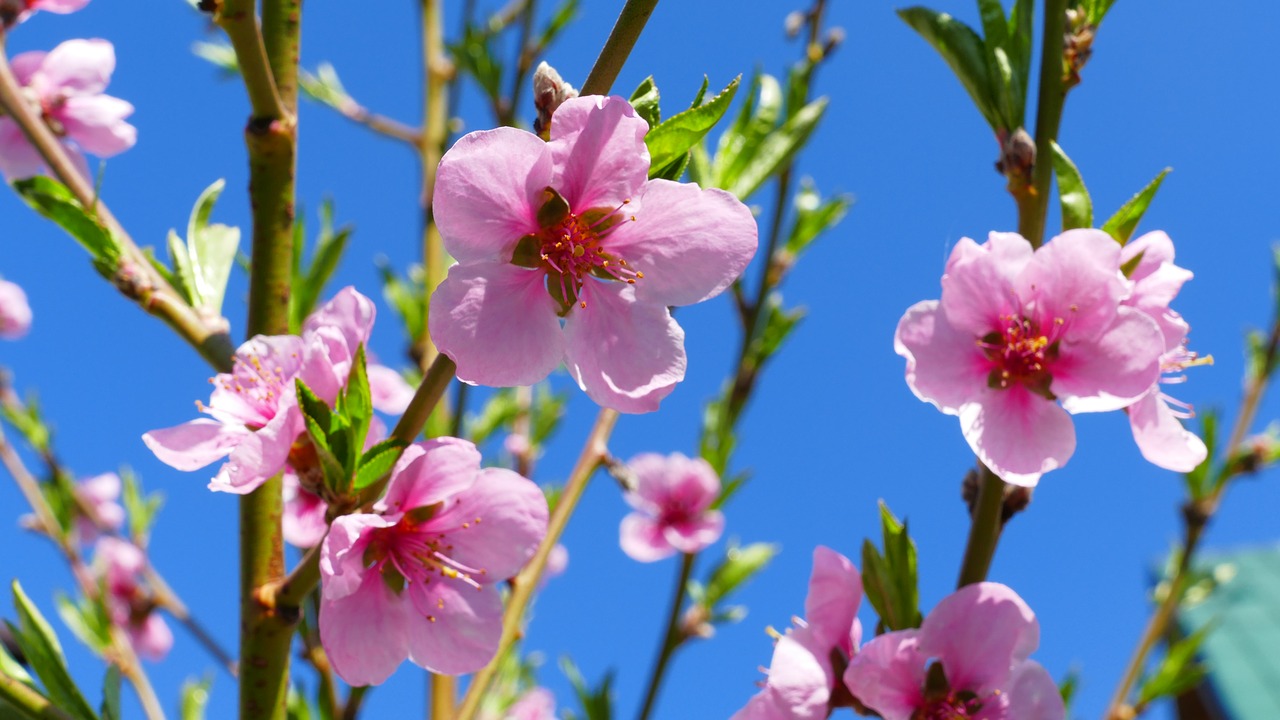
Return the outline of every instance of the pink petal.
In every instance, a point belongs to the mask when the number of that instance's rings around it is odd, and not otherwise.
[[[718,189],[701,190],[696,184],[654,180],[645,184],[639,192],[639,207],[634,222],[622,222],[607,237],[607,249],[626,260],[629,268],[643,273],[644,277],[636,280],[635,288],[637,300],[665,305],[689,305],[714,297],[730,285],[746,268],[757,248],[758,234],[756,222],[749,209],[733,195]]]
[[[794,716],[790,709],[780,706],[776,693],[766,686],[750,699],[744,707],[731,716],[730,720],[793,720]]]
[[[162,661],[172,647],[174,639],[171,630],[158,612],[153,611],[147,615],[140,625],[132,622],[127,624],[127,632],[131,644],[139,655],[151,661]]]
[[[360,590],[367,575],[377,575],[377,572],[368,572],[363,555],[373,534],[380,529],[394,526],[399,520],[367,513],[358,513],[337,517],[322,544],[319,564],[322,584],[322,600],[340,600]]]
[[[304,423],[300,409],[295,405],[288,407],[260,429],[244,435],[218,474],[209,484],[209,490],[239,494],[246,494],[255,490],[264,482],[284,469],[293,443],[304,430]]]
[[[564,360],[564,341],[556,306],[545,286],[545,275],[541,272],[498,263],[456,264],[430,298],[429,333],[438,348],[458,365],[457,376],[465,382],[501,387],[533,384],[545,378]]]
[[[522,236],[539,231],[536,214],[544,199],[544,190],[553,183],[552,155],[546,143],[532,133],[512,128],[497,129],[469,133],[457,141],[440,162],[434,194],[434,216],[449,254],[463,263],[486,261],[508,263],[516,243]]]
[[[620,546],[624,553],[637,562],[654,562],[675,555],[675,549],[666,538],[662,528],[653,518],[640,513],[631,513],[624,518],[620,526]]]
[[[1039,643],[1039,626],[1033,612],[1013,590],[999,583],[981,582],[963,587],[939,602],[924,620],[919,633],[919,652],[925,656],[939,659],[943,664],[950,686],[956,690],[967,690],[980,694],[1007,686],[1012,666],[1026,659]]]
[[[67,14],[79,10],[88,4],[89,0],[37,0],[31,6],[33,10],[40,10],[60,14]]]
[[[302,326],[304,336],[321,328],[330,328],[337,331],[342,339],[341,345],[331,344],[330,353],[336,360],[353,358],[359,346],[367,345],[376,316],[376,308],[373,302],[349,285],[338,292],[334,297],[310,314]]]
[[[592,208],[615,208],[627,199],[635,199],[648,177],[650,158],[644,139],[649,125],[635,113],[631,104],[621,97],[583,96],[565,101],[555,112],[551,127],[551,140],[547,145],[554,160],[556,179],[552,184],[568,202],[573,211],[579,213]]]
[[[101,39],[76,39],[63,42],[48,53],[40,69],[33,77],[32,85],[45,97],[60,90],[84,94],[101,93],[107,86],[115,67],[116,60],[112,43]]]
[[[969,238],[962,238],[953,249],[942,278],[941,306],[948,320],[956,329],[974,337],[981,337],[997,326],[1000,317],[1020,308],[1013,291],[1014,282],[1034,256],[1031,245],[1018,234],[991,232],[987,242],[981,245]]]
[[[699,552],[717,541],[722,535],[725,523],[723,515],[720,511],[708,511],[687,522],[667,525],[663,529],[664,538],[678,551],[690,554]]]
[[[283,539],[289,544],[299,548],[308,549],[320,543],[328,531],[328,523],[326,517],[328,506],[321,498],[301,488],[297,476],[291,472],[285,472],[284,477],[284,507],[281,521]]]
[[[29,329],[32,319],[32,313],[25,291],[17,284],[0,279],[0,337],[7,339],[17,339],[25,335]]]
[[[548,509],[545,495],[537,485],[512,471],[501,468],[486,468],[479,472],[473,485],[459,493],[428,523],[429,532],[447,534],[449,546],[448,555],[457,562],[483,571],[484,582],[497,582],[515,576],[533,555],[547,531]]]
[[[581,296],[587,307],[575,307],[566,321],[567,365],[580,386],[598,404],[626,413],[642,413],[656,410],[660,402],[685,375],[686,359],[683,345],[684,333],[665,306],[636,301],[633,288],[618,283],[588,281],[584,284]]]
[[[977,347],[975,336],[952,326],[937,300],[921,301],[909,308],[900,321],[895,334],[895,351],[906,359],[906,382],[918,398],[932,404],[944,413],[955,415],[986,386],[990,363]]]
[[[43,51],[28,51],[15,56],[10,60],[11,69],[20,85],[27,86],[31,84],[33,76],[40,70],[48,53]]]
[[[65,127],[69,136],[82,148],[88,152],[101,157],[110,157],[130,148],[136,143],[137,129],[123,120],[134,112],[133,105],[123,100],[105,95],[83,95],[68,97],[61,109],[55,113],[57,118]]]
[[[774,695],[776,704],[790,711],[790,717],[796,720],[816,720],[827,717],[831,690],[833,680],[827,659],[818,657],[814,654],[814,640],[804,627],[789,632],[777,641],[768,672],[767,688]]]
[[[497,651],[501,635],[503,606],[499,593],[494,587],[486,585],[476,589],[454,582],[437,580],[428,585],[414,583],[405,588],[416,612],[409,623],[397,631],[409,635],[410,659],[420,667],[440,674],[457,675],[478,670],[489,662]]]
[[[557,720],[555,713],[555,697],[547,688],[535,687],[527,692],[507,709],[503,720]]]
[[[1127,409],[1134,438],[1144,458],[1161,468],[1182,473],[1190,472],[1207,458],[1207,449],[1203,441],[1195,434],[1185,429],[1178,418],[1168,406],[1157,385]]]
[[[405,449],[392,470],[386,495],[374,505],[374,510],[383,513],[399,513],[436,504],[454,496],[475,485],[481,463],[481,454],[470,441],[449,437],[440,437],[412,444]]]
[[[1171,238],[1164,231],[1151,231],[1128,243],[1121,249],[1120,264],[1126,264],[1141,254],[1141,258],[1129,278],[1137,284],[1167,263],[1174,263],[1175,251]]]
[[[1064,720],[1066,715],[1064,704],[1057,684],[1045,669],[1036,662],[1028,660],[1015,667],[1006,695],[1009,701],[1007,717],[1013,720]]]
[[[44,167],[43,159],[35,148],[30,144],[21,130],[11,118],[0,116],[0,172],[7,181],[11,182],[40,174]]]
[[[986,389],[979,400],[962,407],[960,417],[962,431],[971,448],[983,463],[1006,482],[1027,487],[1034,487],[1042,474],[1063,466],[1075,451],[1075,432],[1070,416],[1054,402],[1034,394],[1019,385],[1002,390]]]
[[[414,388],[408,384],[400,373],[386,366],[377,363],[367,365],[367,371],[373,406],[376,410],[393,415],[400,415],[406,410],[415,393]]]
[[[398,596],[387,586],[379,572],[368,572],[355,591],[340,598],[322,596],[319,617],[320,638],[333,670],[351,686],[377,685],[385,681],[410,654],[410,633],[415,624],[426,622],[403,596]]]
[[[917,647],[920,630],[906,630],[886,633],[871,640],[852,658],[843,678],[846,686],[854,697],[881,715],[884,720],[910,720],[916,710],[922,706],[927,656]]]
[[[823,647],[854,650],[861,638],[854,638],[853,648],[843,648],[844,641],[850,637],[862,595],[862,583],[858,570],[847,557],[825,546],[817,546],[813,554],[813,566],[805,602],[805,619],[815,636]]]
[[[1067,231],[1051,240],[1037,251],[1016,284],[1020,297],[1027,302],[1038,299],[1035,309],[1040,328],[1050,327],[1060,317],[1066,324],[1065,335],[1077,340],[1092,338],[1106,330],[1113,321],[1120,301],[1127,293],[1126,282],[1118,271],[1120,247],[1109,235],[1099,230],[1078,229]]]
[[[230,426],[214,420],[200,418],[174,427],[150,431],[142,436],[143,441],[161,462],[182,471],[193,471],[229,455],[250,432],[242,426]]]
[[[667,497],[668,457],[655,453],[643,453],[631,459],[626,465],[634,475],[636,482],[634,492],[624,493],[624,500],[635,509],[644,511],[652,515],[657,515]]]
[[[1125,407],[1144,394],[1157,382],[1160,376],[1160,357],[1164,351],[1163,335],[1155,322],[1144,314],[1131,308],[1121,307],[1109,328],[1091,340],[1062,344],[1059,357],[1052,366],[1052,392],[1060,397],[1064,408],[1071,413],[1108,411]]]

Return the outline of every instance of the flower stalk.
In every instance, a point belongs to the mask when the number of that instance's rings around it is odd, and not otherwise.
[[[1019,233],[1036,248],[1043,243],[1051,183],[1053,178],[1052,143],[1056,141],[1062,117],[1066,93],[1064,82],[1063,64],[1066,0],[1045,0],[1041,61],[1035,132],[1036,158],[1033,168],[1033,184],[1027,201],[1019,201]]]
[[[992,562],[1002,527],[1001,520],[1005,483],[983,464],[979,463],[980,471],[978,495],[973,512],[972,521],[957,585],[958,588],[985,580]]]
[[[582,95],[606,95],[612,86],[657,4],[658,0],[627,0],[613,28],[580,91]]]
[[[638,716],[638,720],[648,720],[656,701],[664,678],[667,665],[676,650],[688,637],[680,630],[679,622],[696,554],[683,552],[677,574],[676,584],[668,614],[666,629],[659,653],[652,668],[643,706]]]

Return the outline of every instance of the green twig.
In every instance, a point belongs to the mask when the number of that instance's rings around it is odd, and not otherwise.
[[[608,93],[612,86],[657,4],[658,0],[627,0],[613,28],[581,89],[581,95],[603,95]]]
[[[972,514],[972,520],[957,586],[963,587],[986,579],[1000,535],[1005,483],[983,464],[979,463],[980,473],[978,494]]]
[[[677,580],[669,610],[666,628],[660,649],[651,672],[643,706],[638,717],[639,720],[648,720],[658,696],[668,663],[675,651],[687,639],[679,630],[680,613],[684,603],[687,588],[696,554],[684,553],[677,571]]]
[[[30,687],[18,680],[0,672],[0,699],[23,714],[23,718],[29,718],[33,720],[73,720],[72,716],[59,709],[49,700]]]
[[[1053,177],[1052,144],[1057,138],[1065,100],[1065,90],[1063,80],[1063,60],[1066,0],[1044,0],[1044,22],[1035,136],[1036,148],[1036,161],[1033,167],[1033,186],[1025,208],[1023,200],[1019,202],[1019,232],[1036,248],[1043,243],[1051,182]]]

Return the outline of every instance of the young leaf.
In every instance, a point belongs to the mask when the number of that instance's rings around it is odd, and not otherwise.
[[[764,569],[779,552],[779,547],[774,544],[760,542],[741,547],[730,545],[723,560],[713,569],[703,588],[703,605],[714,610],[723,600],[734,592],[742,585]]]
[[[870,540],[865,540],[862,551],[862,575],[865,594],[879,615],[885,630],[898,630],[918,627],[923,620],[918,607],[918,585],[916,548],[908,533],[906,524],[898,520],[881,500],[880,506],[884,552],[879,552]]]
[[[198,198],[189,217],[185,258],[189,264],[185,274],[178,273],[188,285],[190,298],[195,306],[216,314],[220,313],[225,291],[240,239],[240,229],[220,224],[209,225],[208,221],[216,201],[225,185],[225,180],[219,179],[206,188]],[[174,254],[174,260],[177,271],[178,255]],[[171,233],[171,252],[173,252]]]
[[[194,307],[199,304],[199,299],[195,292],[196,284],[186,244],[174,231],[170,230],[166,238],[167,246],[173,267],[171,271],[160,263],[158,269],[162,268],[174,286],[188,303]]]
[[[108,666],[107,672],[103,684],[103,698],[100,712],[101,720],[122,720],[123,717],[120,706],[121,675],[117,666],[113,664]]]
[[[660,121],[660,94],[652,76],[648,76],[640,84],[632,94],[629,100],[638,115],[646,121],[651,129],[659,125]]]
[[[108,230],[88,212],[63,184],[47,177],[38,176],[14,182],[13,186],[28,204],[41,214],[52,220],[79,242],[91,255],[95,268],[106,277],[111,277],[119,267],[122,250]]]
[[[327,200],[320,207],[321,226],[310,262],[305,272],[301,268],[301,249],[305,242],[305,233],[301,218],[298,223],[294,247],[297,254],[293,290],[290,303],[291,331],[300,332],[306,318],[315,308],[326,286],[336,269],[353,231],[351,227],[344,227],[335,231],[333,225],[333,203]]]
[[[795,218],[790,232],[784,246],[785,250],[792,258],[797,257],[820,235],[833,227],[843,219],[853,204],[853,197],[846,194],[838,195],[824,201],[810,180],[804,179],[794,199]]]
[[[593,688],[588,686],[583,676],[571,659],[564,656],[561,660],[561,669],[569,680],[581,705],[585,720],[612,720],[613,695],[612,691],[613,671],[608,672],[597,686]]]
[[[786,164],[805,143],[825,112],[829,100],[824,97],[809,103],[777,129],[760,142],[751,155],[750,164],[736,177],[731,185],[725,189],[744,200],[754,193],[764,182]]]
[[[705,136],[725,114],[738,88],[741,76],[730,82],[728,86],[705,104],[697,105],[674,116],[651,128],[644,138],[650,153],[652,170],[659,170],[687,155],[688,151],[696,144],[700,143]]]
[[[1161,697],[1173,697],[1194,686],[1204,677],[1206,670],[1202,665],[1194,662],[1198,649],[1216,625],[1210,622],[1190,635],[1172,644],[1154,673],[1141,684],[1138,693],[1137,706],[1143,706]]]
[[[1172,168],[1165,168],[1146,186],[1128,201],[1103,225],[1102,229],[1112,236],[1123,245],[1129,240],[1154,197],[1166,175],[1170,172]]]
[[[729,187],[748,166],[763,139],[776,128],[783,101],[780,85],[774,77],[766,74],[755,74],[753,78],[748,96],[733,124],[722,133],[718,141],[714,162],[709,173],[708,185],[723,188]]]
[[[81,720],[97,720],[96,716],[68,673],[64,654],[52,629],[22,589],[18,581],[14,580],[12,586],[15,607],[19,617],[19,624],[16,628],[10,625],[11,632],[30,666],[42,683],[49,698],[63,711]]]
[[[344,404],[347,416],[350,423],[349,434],[352,448],[363,448],[373,413],[372,399],[367,372],[365,349],[362,343],[358,348],[349,372],[346,389],[344,393]]]
[[[578,0],[564,0],[553,12],[539,39],[538,46],[544,49],[548,47],[571,21],[576,18],[579,5]]]
[[[1091,200],[1078,169],[1057,143],[1051,141],[1054,169],[1058,185],[1063,222],[1063,230],[1093,227],[1093,212]]]
[[[354,490],[362,490],[389,472],[398,460],[405,446],[404,442],[393,438],[381,442],[366,451],[362,456],[355,474]]]
[[[974,30],[948,14],[917,6],[898,10],[898,15],[924,38],[946,61],[971,97],[978,109],[994,130],[1011,130],[1015,128],[1004,127],[1000,114],[992,101],[995,95],[988,72],[986,45]]]
[[[210,698],[210,691],[213,680],[212,675],[206,675],[202,680],[198,681],[188,678],[181,687],[180,714],[180,720],[205,720],[205,710]]]

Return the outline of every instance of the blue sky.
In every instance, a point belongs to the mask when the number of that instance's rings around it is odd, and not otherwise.
[[[832,103],[799,167],[824,192],[851,192],[858,200],[846,221],[804,257],[784,288],[786,303],[808,307],[808,317],[768,372],[745,418],[734,467],[751,470],[753,481],[727,508],[727,539],[779,542],[781,557],[738,597],[750,615],[678,655],[657,718],[726,718],[751,696],[772,649],[765,630],[801,613],[812,548],[823,543],[856,558],[863,537],[877,537],[877,498],[908,518],[920,550],[921,600],[928,607],[953,589],[967,528],[958,485],[973,459],[954,421],[911,396],[891,336],[901,312],[918,300],[938,297],[940,269],[956,239],[1015,227],[990,131],[941,60],[893,14],[893,3],[833,0],[829,18],[848,38],[816,82]],[[1215,366],[1193,370],[1178,397],[1234,416],[1241,381],[1243,332],[1267,323],[1277,187],[1273,43],[1280,7],[1257,1],[1206,8],[1204,3],[1120,0],[1106,20],[1081,84],[1068,99],[1060,142],[1080,168],[1103,217],[1168,165],[1174,168],[1140,229],[1165,229],[1177,243],[1179,263],[1196,273],[1175,304],[1192,325],[1192,348],[1215,356]],[[13,369],[20,388],[37,388],[65,463],[85,476],[129,464],[168,502],[155,531],[153,560],[204,623],[227,645],[235,644],[236,501],[205,490],[206,473],[181,474],[152,459],[138,438],[147,430],[184,422],[207,392],[208,367],[158,322],[142,314],[95,275],[78,246],[8,193],[0,193],[0,274],[26,287],[37,319],[28,339],[0,345],[0,364]],[[1079,448],[1068,466],[1045,477],[1031,507],[1006,530],[990,577],[1015,587],[1040,616],[1043,638],[1036,656],[1056,678],[1075,668],[1082,676],[1077,716],[1099,716],[1146,617],[1148,573],[1178,537],[1180,478],[1143,462],[1120,414],[1078,417]],[[98,0],[76,16],[39,16],[12,34],[10,52],[47,48],[72,37],[105,37],[117,46],[118,68],[109,91],[136,104],[139,146],[108,164],[103,196],[140,244],[161,245],[167,229],[182,227],[198,192],[218,177],[229,183],[214,219],[248,228],[242,126],[248,111],[242,88],[190,54],[190,42],[206,38],[206,22],[178,0],[154,1],[130,12],[107,0]],[[615,668],[619,715],[630,716],[639,703],[676,569],[673,561],[638,566],[617,549],[617,524],[627,511],[614,484],[601,475],[589,490],[566,536],[571,566],[541,596],[526,646],[548,657],[540,677],[566,705],[571,695],[555,661],[568,653],[592,680]],[[417,257],[417,162],[402,146],[367,134],[319,105],[302,107],[299,202],[311,215],[326,196],[357,230],[333,290],[349,283],[377,297],[376,257],[402,268]],[[615,86],[625,93],[651,73],[670,103],[688,102],[706,73],[713,87],[756,68],[781,75],[799,50],[781,31],[790,2],[662,3]],[[333,62],[351,94],[373,110],[416,124],[420,110],[415,3],[311,3],[304,19],[303,63]],[[679,313],[688,336],[689,376],[655,415],[622,418],[611,446],[616,455],[694,450],[702,408],[730,368],[737,341],[727,297]],[[72,581],[51,547],[15,527],[22,500],[8,481],[0,482],[0,577],[19,577],[45,610]],[[1271,474],[1233,489],[1207,541],[1217,549],[1276,542],[1280,488]],[[570,82],[582,82],[621,3],[592,0],[547,57]],[[562,480],[577,453],[595,408],[574,390],[568,419],[537,471],[540,483]],[[423,674],[408,666],[370,696],[369,717],[412,717],[423,702]],[[213,664],[180,628],[174,653],[150,671],[170,709],[182,679],[212,670]],[[402,362],[403,339],[384,305],[372,346],[386,362]],[[215,682],[210,718],[233,715],[235,685],[223,674]],[[245,278],[235,276],[226,303],[237,337],[243,333]],[[466,130],[487,128],[492,119],[470,89],[461,108]],[[68,648],[78,678],[94,685],[101,669],[86,651]],[[973,3],[941,0],[935,6],[972,21]],[[1258,427],[1280,413],[1280,402],[1266,400]],[[446,22],[454,28],[461,3],[446,3]],[[770,205],[768,189],[750,202]]]

